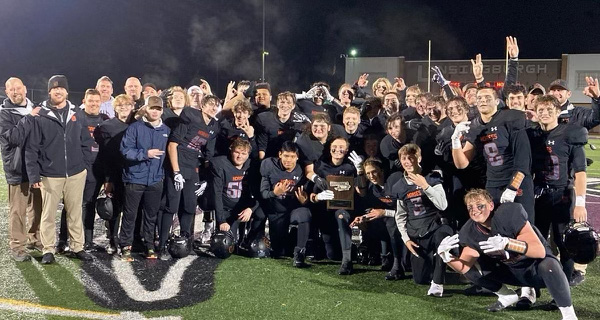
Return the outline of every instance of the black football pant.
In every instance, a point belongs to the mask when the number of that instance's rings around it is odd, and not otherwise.
[[[263,237],[265,228],[266,218],[265,214],[259,205],[252,213],[249,223],[250,225],[250,229],[245,237],[245,242],[248,244],[255,240]],[[230,226],[230,232],[234,235],[235,239],[239,239],[242,240],[243,236],[238,234],[239,230],[239,226],[241,222],[238,218],[239,213],[249,207],[245,205],[239,204],[231,210],[228,211],[230,216],[226,217],[226,221]],[[219,224],[223,222],[217,222],[217,226],[215,226],[218,231],[219,228]]]
[[[445,237],[453,235],[454,233],[453,229],[448,225],[443,224],[437,229],[424,237],[416,239],[411,239],[420,247],[415,249],[419,255],[419,258],[412,254],[411,255],[412,274],[414,282],[418,284],[429,284],[432,279],[435,284],[445,284],[446,265],[440,257],[436,254],[438,246]],[[432,275],[432,268],[433,270],[433,278]]]
[[[289,228],[290,224],[297,226],[297,231],[296,246],[304,249],[309,238],[311,214],[309,209],[305,207],[299,207],[289,212],[279,212],[267,215],[269,223],[269,232],[273,256],[284,256],[287,242],[288,244]]]
[[[158,182],[149,186],[139,184],[129,183],[125,183],[125,197],[122,222],[119,238],[120,246],[125,247],[132,245],[138,210],[141,206],[143,210],[142,221],[143,238],[144,238],[146,249],[154,249],[154,232],[157,218],[157,214],[160,204],[163,186],[163,181]]]
[[[342,255],[342,262],[351,261],[352,236],[352,232],[350,224],[354,218],[349,211],[341,209],[335,211],[335,215],[338,226],[338,235],[340,240]]]
[[[536,199],[535,204],[535,210],[537,213],[535,225],[539,230],[544,238],[548,238],[550,227],[552,227],[553,236],[560,253],[560,261],[567,279],[571,280],[574,267],[574,262],[566,249],[562,236],[567,228],[570,221],[574,195],[574,190],[567,188],[560,188],[556,189],[545,189],[541,196]]]
[[[387,242],[390,242],[390,248],[394,259],[400,263],[399,267],[406,269],[410,267],[410,253],[406,248],[402,239],[394,217],[384,217],[383,218],[368,222],[366,229],[363,234],[363,242],[366,236],[370,241],[375,240],[379,240],[382,244],[381,254],[384,255],[389,252],[386,250]]]
[[[340,245],[339,241],[340,237],[338,231],[338,224],[335,212],[332,210],[327,210],[324,205],[318,205],[313,207],[312,212],[312,224],[320,231],[326,253],[327,258],[331,260],[340,260]]]
[[[93,233],[96,210],[95,206],[98,195],[104,181],[104,177],[95,170],[90,170],[88,175],[86,177],[86,181],[83,194],[82,209],[82,219],[83,223],[85,244],[91,244],[93,241]],[[61,215],[59,238],[58,240],[66,243],[68,236],[66,209],[63,208]]]
[[[521,268],[510,268],[504,264],[499,262],[484,255],[483,254],[465,275],[467,279],[476,285],[487,289],[493,292],[497,292],[501,288],[502,284],[514,285],[514,286],[539,288],[546,287],[559,307],[566,307],[572,305],[569,284],[560,264],[556,258],[552,256],[547,256],[542,259],[536,259],[529,267]]]
[[[123,182],[120,177],[116,177],[111,180],[113,187],[113,195],[112,199],[113,209],[113,215],[112,219],[108,221],[108,232],[109,244],[115,248],[119,247],[119,236],[118,238],[121,216],[123,209],[125,197],[125,186]]]
[[[528,220],[531,225],[535,225],[535,207],[534,190],[533,181],[531,176],[525,176],[514,200],[515,203],[520,203],[524,208],[528,215]],[[490,193],[493,199],[495,207],[499,207],[501,197],[506,188],[505,186],[501,187],[494,187],[486,186],[486,190]]]
[[[166,174],[163,194],[163,198],[159,212],[158,219],[159,243],[159,248],[161,248],[166,244],[172,225],[174,214],[178,213],[178,218],[180,222],[180,235],[188,237],[192,235],[192,225],[194,220],[194,216],[196,212],[197,198],[195,192],[198,187],[197,184],[199,180],[198,174],[193,170],[182,170],[181,172],[184,177],[185,181],[183,189],[176,192],[172,173],[167,172]]]

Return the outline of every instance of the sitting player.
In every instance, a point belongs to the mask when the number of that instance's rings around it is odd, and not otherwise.
[[[474,283],[495,293],[500,298],[486,310],[490,311],[499,311],[517,302],[520,298],[514,291],[506,287],[506,284],[529,287],[547,287],[559,308],[564,319],[577,319],[572,304],[569,285],[560,263],[552,253],[546,241],[537,229],[528,222],[526,213],[521,204],[515,203],[504,203],[495,210],[494,202],[490,193],[482,189],[474,189],[465,194],[465,201],[471,218],[461,229],[459,235],[449,236],[442,241],[437,250],[438,254],[448,265]],[[464,247],[459,257],[454,256],[450,251],[459,246],[459,242]]]

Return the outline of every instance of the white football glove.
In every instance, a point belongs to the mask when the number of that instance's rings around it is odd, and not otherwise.
[[[479,242],[480,249],[485,253],[497,252],[504,251],[509,241],[509,238],[501,236],[502,235],[495,235],[497,236],[489,237],[488,240]]]
[[[439,247],[438,245],[437,253],[443,261],[445,263],[447,263],[456,258],[450,252],[450,250],[454,249],[459,247],[459,236],[460,235],[456,234],[455,235],[446,237],[441,241]]]
[[[451,137],[452,149],[460,149],[462,148],[461,137],[465,134],[469,132],[470,128],[470,121],[465,121],[456,125],[454,132]]]
[[[202,195],[203,195],[207,186],[207,181],[202,181],[198,183],[199,188],[195,191],[195,195],[198,197]]]
[[[358,176],[359,175],[363,174],[363,167],[362,165],[364,161],[364,159],[354,151],[352,151],[349,156],[349,160],[352,162],[355,167],[357,171]]]
[[[317,194],[316,199],[320,201],[325,200],[330,200],[334,199],[334,195],[333,191],[329,190],[325,190]]]
[[[175,189],[176,191],[180,191],[183,189],[185,181],[181,173],[178,173],[174,175],[174,183]]]
[[[514,200],[517,194],[517,191],[513,190],[507,188],[502,194],[501,196],[500,203],[514,202]]]
[[[327,88],[328,87],[323,86],[319,87],[321,88],[325,95],[325,101],[326,101],[330,102],[334,100],[334,97],[332,96]]]

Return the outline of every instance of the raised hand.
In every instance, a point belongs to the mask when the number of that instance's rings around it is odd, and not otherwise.
[[[517,39],[516,37],[508,36],[506,38],[507,44],[507,48],[509,56],[509,57],[513,59],[518,58],[519,50],[518,44],[517,43]]]
[[[212,93],[211,88],[209,84],[206,80],[202,79],[200,79],[200,89],[203,91],[204,95],[212,95]]]
[[[392,87],[392,91],[396,91],[396,92],[405,90],[406,88],[407,87],[403,78],[397,78],[399,77],[395,78],[394,79],[395,82]]]
[[[472,58],[471,61],[473,69],[473,73],[475,78],[477,82],[482,82],[483,80],[483,65],[482,61],[481,54],[477,54],[474,61]]]
[[[587,85],[584,89],[583,92],[585,95],[591,98],[596,99],[600,97],[600,87],[599,83],[598,78],[595,79],[591,77],[585,77],[585,78]]]
[[[365,73],[361,75],[357,81],[357,85],[361,88],[363,88],[367,86],[369,81],[367,79],[369,75],[370,74]]]

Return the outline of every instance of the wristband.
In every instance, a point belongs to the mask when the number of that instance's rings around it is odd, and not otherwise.
[[[527,251],[528,247],[527,242],[514,239],[509,239],[509,240],[505,248],[508,252],[509,251],[515,252],[521,254],[525,254]]]
[[[581,207],[585,207],[586,197],[584,196],[576,196],[575,201],[575,206]]]
[[[310,178],[311,181],[314,182],[314,180],[317,175],[318,174],[314,173],[313,174]]]
[[[174,175],[174,176],[181,173],[179,172],[181,171],[173,171]]]
[[[462,144],[459,138],[455,139],[452,139],[451,141],[452,145],[452,149],[462,149]]]
[[[518,190],[525,176],[524,174],[518,171],[513,175],[511,182],[510,183],[507,187],[507,189],[512,189],[510,190],[516,191]]]

